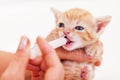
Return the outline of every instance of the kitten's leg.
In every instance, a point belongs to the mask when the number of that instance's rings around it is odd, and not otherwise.
[[[81,63],[80,67],[81,66],[80,76],[81,80],[92,80],[94,76],[94,65],[87,63]]]
[[[71,61],[64,61],[63,63],[65,71],[65,79],[63,80],[92,80],[94,76],[94,65],[93,65],[89,63],[79,63]]]
[[[97,41],[97,42],[93,44],[86,47],[85,46],[85,50],[86,54],[90,56],[90,57],[94,57],[94,61],[93,61],[97,67],[98,66],[101,64],[103,50],[103,46],[101,42],[99,41]]]

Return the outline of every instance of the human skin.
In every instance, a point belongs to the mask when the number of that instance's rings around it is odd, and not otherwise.
[[[17,50],[16,51],[14,55],[14,58],[13,56],[11,60],[4,71],[1,75],[0,80],[25,80],[25,77],[26,67],[28,63],[29,57],[30,53],[29,55],[30,51],[30,42],[28,38],[26,37],[22,37]]]
[[[40,68],[39,72],[37,71],[33,71],[33,78],[32,80],[62,80],[64,79],[64,70],[62,65],[54,49],[51,48],[45,40],[39,37],[40,38],[36,40],[41,43],[38,44],[38,45],[41,49],[41,54],[44,55],[40,57],[43,57],[41,61],[40,62],[41,66],[42,65],[44,61],[45,66],[43,67],[44,66],[40,67]],[[8,61],[8,58],[6,61],[8,64],[9,65],[5,65],[3,66],[5,67],[0,69],[4,69],[4,70],[1,75],[0,78],[0,80],[25,80],[25,75],[26,69],[29,59],[30,55],[29,57],[30,53],[29,55],[30,51],[30,44],[28,39],[24,37],[25,38],[22,38],[18,48],[15,54],[10,57],[13,57],[9,59],[11,61]],[[43,72],[41,71],[45,71],[44,75],[46,76],[43,77],[41,75],[40,74],[38,78],[38,76],[36,77],[37,72],[39,73]],[[6,53],[1,51],[1,54],[8,54],[6,51]],[[57,76],[54,76],[55,75]],[[59,76],[60,75],[62,76]],[[41,76],[42,78],[42,79],[41,78]]]
[[[64,59],[73,60],[78,62],[91,61],[92,61],[93,58],[90,57],[86,55],[84,51],[82,49],[81,52],[79,52],[79,56],[75,55],[78,53],[75,54],[71,53],[67,54],[65,51],[65,55],[63,51],[64,50],[59,50],[62,48],[57,48],[59,49],[56,49],[58,55],[60,59]],[[14,53],[10,52],[2,51],[0,51],[0,66],[1,64],[0,71],[0,76],[2,74],[11,61],[14,57]],[[40,61],[39,57],[34,60],[30,60],[29,63],[31,63],[27,66],[31,66],[27,68],[34,70],[38,70],[40,69],[36,67],[39,65],[39,61]],[[30,65],[32,64],[35,66]]]
[[[36,42],[38,45],[41,51],[40,50],[40,54],[42,54],[43,58],[42,56],[42,61],[38,63],[40,63],[39,68],[40,66],[40,71],[34,72],[36,71],[33,71],[32,80],[64,80],[64,70],[63,66],[60,61],[55,51],[47,42],[47,41],[40,37],[39,36],[36,40]]]
[[[0,77],[1,75],[5,70],[11,61],[14,57],[13,53],[2,51],[0,51]]]
[[[57,54],[61,60],[70,60],[68,61],[72,60],[70,61],[81,62],[91,62],[95,64],[95,66],[100,66],[101,62],[101,60],[98,60],[94,57],[87,55],[84,49],[84,48],[77,49],[70,51],[68,51],[64,49],[61,47],[55,49],[57,53]],[[50,33],[46,38],[46,39],[48,42],[58,38],[58,32],[57,34],[56,29],[54,29],[54,30],[50,32]]]
[[[10,52],[0,51],[0,66],[1,64],[0,69],[0,77],[1,75],[6,69],[12,60],[15,59],[15,53]],[[60,59],[72,59],[70,60],[74,59],[74,57],[75,57],[75,62],[76,61],[80,62],[81,61],[92,60],[92,58],[88,56],[87,56],[84,54],[83,54],[82,50],[81,53],[78,53],[82,55],[79,57],[80,56],[73,56],[75,55],[73,54],[66,54],[62,53],[62,55],[60,51],[57,52],[59,53],[57,53]],[[39,65],[40,65],[40,61],[39,57],[34,60],[29,60],[29,64],[27,66],[28,70],[32,70],[32,71],[36,72],[40,70]],[[38,37],[36,42],[37,42],[38,45],[39,43],[39,39]]]

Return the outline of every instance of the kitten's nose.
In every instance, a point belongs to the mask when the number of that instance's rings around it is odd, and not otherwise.
[[[65,31],[64,34],[66,36],[71,33],[69,31]]]

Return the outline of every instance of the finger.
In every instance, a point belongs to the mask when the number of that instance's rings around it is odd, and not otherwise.
[[[17,50],[16,52],[16,56],[25,56],[28,55],[26,56],[31,55],[29,53],[30,51],[30,43],[29,39],[25,36],[22,36]],[[24,53],[28,53],[28,54],[24,54]]]
[[[44,78],[43,74],[44,75],[46,71],[47,70],[46,65],[44,61],[44,59],[39,67],[41,69],[38,71],[32,71],[32,80],[45,80],[42,78]]]
[[[27,70],[34,71],[35,72],[39,72],[40,71],[40,67],[38,66],[33,65],[31,64],[27,64]]]
[[[16,58],[18,58],[19,62],[22,62],[23,67],[26,66],[27,62],[28,64],[28,60],[30,56],[30,42],[28,38],[24,36],[22,36],[17,50],[15,56],[16,54]]]
[[[34,59],[30,59],[29,62],[29,63],[33,65],[38,66],[40,65],[42,60],[42,56],[38,56]],[[41,53],[42,55],[42,52]]]
[[[42,56],[40,55],[41,56],[36,56],[35,59],[29,59],[29,64],[27,65],[27,69],[33,71],[38,71],[39,72],[40,71],[40,67],[42,60]],[[41,54],[42,54],[41,50],[40,53]]]
[[[37,42],[38,45],[43,53],[44,59],[46,64],[48,68],[45,75],[45,80],[62,80],[64,77],[64,72],[62,64],[61,64],[59,59],[54,49],[48,44],[46,40],[45,40],[40,37],[38,37],[36,42]],[[54,76],[55,75],[57,76]],[[60,75],[62,76],[59,76]]]
[[[44,80],[44,76],[45,72],[41,71],[39,72],[32,72],[33,76],[32,74],[32,80]]]
[[[32,60],[34,59],[30,59],[28,65],[27,64],[27,69],[31,71],[38,71],[39,72],[40,71],[40,67],[42,59],[42,58],[37,56],[36,59]]]
[[[47,69],[47,67],[45,61],[43,60],[40,66],[40,67],[42,71],[46,71]]]
[[[50,67],[51,66],[56,66],[56,64],[60,63],[59,59],[54,49],[48,44],[46,40],[42,39],[40,36],[36,39],[38,40],[36,41],[38,45],[43,53],[44,59],[45,57],[46,65]]]
[[[85,52],[83,52],[85,51],[81,49],[79,50],[68,51],[63,49],[64,48],[57,48],[56,50],[57,54],[61,60],[70,60],[78,62],[83,62],[87,61],[88,62],[93,60],[93,58],[89,56],[87,56]]]
[[[6,79],[6,80],[10,79],[8,80],[24,80],[26,66],[29,58],[28,52],[29,54],[29,46],[30,44],[28,38],[24,37],[22,37],[18,48],[14,58],[11,63],[10,63],[8,67],[5,71],[2,76],[2,80]]]
[[[95,64],[96,66],[100,66],[101,64],[101,60],[99,60],[95,62]]]

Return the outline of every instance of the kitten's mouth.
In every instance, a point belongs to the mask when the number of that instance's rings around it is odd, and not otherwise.
[[[67,41],[65,45],[63,46],[68,47],[73,46],[71,45],[75,42],[73,41],[71,41],[66,35],[65,37]]]

